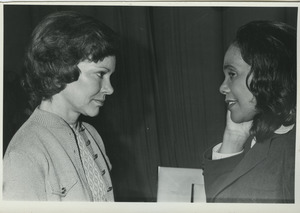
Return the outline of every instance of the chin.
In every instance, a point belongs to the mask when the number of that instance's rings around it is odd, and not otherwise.
[[[235,116],[231,116],[231,120],[235,123],[240,123],[244,122],[242,119],[234,117]]]
[[[92,110],[86,113],[86,116],[93,117],[97,116],[99,113],[99,109],[97,110]]]
[[[238,115],[235,113],[231,113],[231,120],[235,123],[240,123],[247,122],[253,120],[253,116],[248,117],[246,116]]]

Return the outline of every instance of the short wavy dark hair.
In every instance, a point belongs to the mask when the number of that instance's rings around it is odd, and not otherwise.
[[[296,120],[296,30],[292,27],[284,23],[271,21],[253,21],[243,26],[238,30],[233,44],[239,48],[244,61],[252,67],[246,79],[252,78],[250,84],[247,83],[248,88],[257,100],[256,108],[258,112],[253,119],[253,124],[251,128],[251,134],[256,136],[259,142],[269,137],[272,133],[282,125],[286,126],[288,125],[295,124]]]
[[[67,84],[77,80],[81,71],[77,66],[79,62],[87,59],[94,62],[102,61],[106,56],[116,56],[118,48],[119,38],[117,34],[107,26],[94,18],[76,13],[71,11],[62,11],[51,14],[43,19],[35,28],[31,36],[31,42],[28,47],[25,57],[25,66],[26,70],[23,82],[23,86],[29,95],[31,109],[33,109],[43,100],[51,99],[53,95],[58,93],[64,89]]]

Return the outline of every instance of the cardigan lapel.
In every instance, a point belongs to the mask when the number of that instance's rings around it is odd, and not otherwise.
[[[214,198],[227,187],[231,184],[236,180],[245,174],[266,158],[268,154],[270,145],[272,138],[267,140],[262,143],[257,143],[246,153],[245,154],[243,159],[236,167],[233,172],[228,175],[226,179],[217,186],[216,187],[218,190],[214,193],[212,197]]]

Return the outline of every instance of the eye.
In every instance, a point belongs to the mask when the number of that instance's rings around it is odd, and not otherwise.
[[[101,72],[96,73],[99,78],[102,79],[103,79],[103,78],[106,73],[106,72],[103,71]]]
[[[230,78],[231,79],[235,77],[236,75],[236,73],[232,71],[230,71],[229,70],[228,75]]]

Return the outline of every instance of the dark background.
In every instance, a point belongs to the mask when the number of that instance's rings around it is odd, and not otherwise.
[[[157,170],[158,166],[201,168],[203,151],[221,140],[225,123],[225,110],[224,98],[219,92],[219,87],[223,79],[222,63],[224,54],[238,27],[252,20],[264,19],[282,21],[297,27],[297,8],[285,8],[271,7],[267,8],[231,7],[152,7],[130,6],[32,6],[4,5],[4,96],[3,129],[3,154],[13,134],[27,118],[24,112],[26,105],[26,97],[19,85],[19,81],[23,66],[23,56],[32,30],[43,17],[51,12],[63,10],[72,10],[96,17],[120,34],[122,38],[121,53],[117,60],[117,69],[111,80],[115,91],[113,95],[108,97],[98,116],[94,118],[83,118],[93,125],[100,133],[105,143],[108,155],[113,165],[112,177],[116,201],[128,201],[133,202],[146,201],[155,202],[157,190]]]

